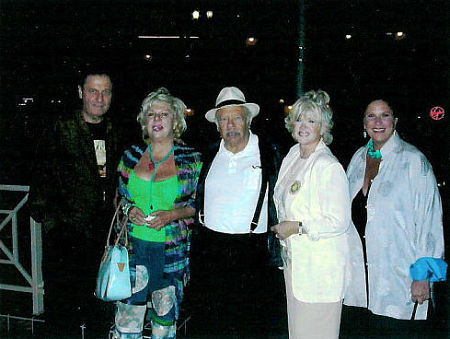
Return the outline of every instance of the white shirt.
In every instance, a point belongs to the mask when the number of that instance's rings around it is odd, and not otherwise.
[[[409,267],[422,257],[442,258],[444,249],[441,201],[436,182],[430,163],[418,149],[394,134],[381,149],[382,159],[378,173],[371,185],[367,201],[367,220],[365,234],[369,279],[369,308],[373,313],[398,319],[410,319],[414,305],[411,300],[410,287],[412,281],[409,272]],[[352,199],[357,195],[363,184],[366,162],[367,147],[361,147],[354,155],[347,170],[350,188],[350,194]],[[357,287],[365,286],[363,267],[361,272],[357,271],[353,272],[353,281]],[[418,306],[415,319],[426,319],[428,301]],[[358,300],[355,289],[349,289],[352,299]],[[343,301],[350,305],[365,306],[364,304],[353,302]]]
[[[205,226],[212,230],[223,233],[236,234],[249,233],[260,192],[262,177],[261,163],[258,142],[258,137],[250,132],[249,140],[245,148],[241,151],[237,153],[232,153],[225,148],[223,139],[220,144],[219,150],[212,163],[206,178],[205,185],[204,208],[204,222]],[[268,210],[267,205],[268,201],[267,190],[266,191],[257,227],[253,233],[262,233],[267,231],[267,216]]]

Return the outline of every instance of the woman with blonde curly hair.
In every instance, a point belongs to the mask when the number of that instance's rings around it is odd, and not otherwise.
[[[329,105],[330,98],[326,92],[320,90],[307,92],[297,100],[285,121],[287,129],[298,143],[292,147],[282,163],[274,194],[274,199],[280,223],[271,228],[281,240],[287,301],[289,338],[326,339],[338,338],[339,333],[342,303],[347,283],[346,269],[348,264],[349,240],[356,239],[356,229],[350,229],[350,202],[347,178],[341,165],[327,146],[332,140],[331,129],[333,125],[331,109]]]
[[[130,266],[132,273],[133,294],[129,299],[118,302],[115,323],[114,338],[142,338],[143,324],[148,302],[151,307],[148,312],[152,327],[152,338],[175,338],[179,306],[183,296],[183,288],[189,279],[188,255],[190,236],[189,225],[193,223],[195,193],[201,167],[200,154],[193,149],[184,145],[179,138],[186,129],[186,123],[184,117],[185,104],[179,99],[173,96],[164,88],[160,88],[147,96],[143,102],[137,119],[141,126],[145,144],[133,146],[124,152],[118,167],[120,176],[118,189],[124,213],[129,217],[128,232],[131,245]]]

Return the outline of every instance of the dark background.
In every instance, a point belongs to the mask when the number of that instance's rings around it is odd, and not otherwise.
[[[377,1],[311,0],[302,2],[289,0],[159,1],[69,1],[65,0],[15,1],[1,0],[0,107],[1,176],[4,183],[27,183],[36,139],[50,119],[70,113],[81,105],[76,92],[80,73],[88,65],[100,65],[111,73],[114,84],[114,96],[110,114],[119,122],[124,146],[140,136],[134,119],[146,94],[163,85],[195,111],[195,115],[188,118],[188,130],[183,137],[194,145],[217,139],[215,128],[203,118],[205,111],[213,107],[219,90],[224,86],[235,85],[243,90],[248,100],[261,104],[261,114],[254,122],[254,129],[265,137],[273,138],[288,147],[293,143],[283,127],[284,105],[293,103],[297,97],[298,59],[302,57],[303,91],[320,88],[329,92],[335,115],[334,141],[331,148],[346,167],[353,153],[362,143],[362,112],[369,101],[382,97],[392,104],[399,119],[398,130],[403,137],[420,148],[431,160],[439,182],[448,182],[449,144],[449,117],[436,122],[429,117],[429,110],[436,105],[450,109],[450,59],[449,0],[389,0]],[[138,39],[138,35],[165,35],[196,36],[200,39]],[[304,32],[303,55],[299,54],[300,8],[303,4]],[[246,37],[257,37],[256,46],[246,46]],[[34,102],[19,106],[24,97],[32,97]],[[191,14],[196,9],[200,11],[200,20],[193,20]],[[397,31],[406,33],[403,39],[394,38]],[[215,13],[211,19],[206,18],[207,9]],[[352,34],[352,39],[345,39],[345,34]],[[151,54],[151,61],[143,58]]]
[[[114,85],[113,103],[109,113],[118,123],[122,147],[140,138],[139,129],[135,119],[141,102],[149,92],[161,86],[166,87],[195,111],[194,116],[187,118],[188,129],[183,138],[198,148],[218,138],[215,126],[204,119],[205,112],[214,106],[216,97],[222,87],[233,85],[242,89],[248,101],[260,104],[262,113],[254,120],[254,130],[262,138],[276,139],[286,150],[293,142],[283,125],[284,106],[297,100],[299,67],[303,69],[302,90],[323,89],[329,93],[335,115],[334,140],[330,147],[346,168],[352,154],[365,142],[362,136],[362,114],[366,105],[372,100],[382,98],[391,103],[399,120],[397,127],[400,135],[423,151],[432,164],[439,184],[444,207],[444,226],[448,225],[450,166],[449,122],[450,108],[450,0],[307,0],[303,2],[288,0],[226,0],[218,1],[146,0],[88,1],[46,0],[33,1],[0,0],[0,184],[28,184],[34,162],[39,161],[34,155],[35,146],[42,131],[49,122],[80,107],[77,90],[80,73],[89,65],[100,65],[111,74]],[[162,35],[197,36],[199,39],[138,39],[138,35]],[[441,106],[448,111],[444,119],[435,122],[428,115],[433,106]],[[299,48],[301,22],[304,28],[303,53]],[[246,46],[246,39],[252,35],[258,40],[254,46]],[[192,10],[200,10],[200,20],[192,20]],[[394,38],[397,31],[404,32],[404,38]],[[206,10],[214,11],[211,19],[206,18]],[[23,98],[33,98],[33,102],[24,103]]]

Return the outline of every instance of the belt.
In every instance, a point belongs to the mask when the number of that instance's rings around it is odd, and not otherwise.
[[[240,239],[257,238],[263,237],[268,233],[255,233],[251,232],[247,233],[226,233],[220,232],[213,230],[210,229],[205,226],[206,227],[201,227],[203,228],[203,232],[206,236],[221,240],[236,240]]]

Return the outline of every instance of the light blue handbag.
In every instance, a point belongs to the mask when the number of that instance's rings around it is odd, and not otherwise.
[[[128,240],[126,228],[127,226],[127,218],[124,218],[120,226],[120,230],[113,245],[110,245],[110,239],[113,227],[115,222],[119,223],[118,213],[120,209],[120,205],[116,211],[112,220],[107,239],[104,253],[100,265],[97,277],[95,296],[99,299],[105,301],[116,301],[128,298],[132,295],[130,276],[128,250]],[[123,246],[119,242],[123,233],[125,234],[125,242]]]

